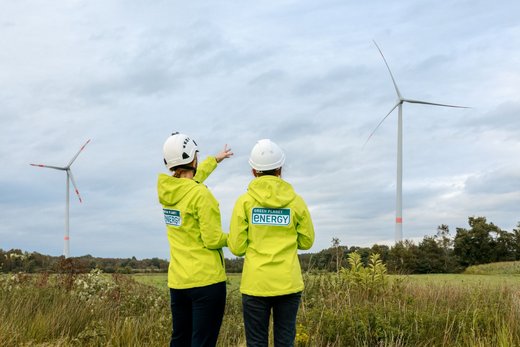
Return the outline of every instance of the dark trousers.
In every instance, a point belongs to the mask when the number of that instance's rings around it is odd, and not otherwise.
[[[203,346],[214,347],[216,344],[224,312],[226,297],[226,282],[222,282],[207,286],[185,289],[170,289],[171,306],[173,327],[172,336],[170,343],[170,347],[201,347]]]
[[[248,347],[268,347],[268,342],[269,322],[272,309],[273,318],[274,343],[276,347],[285,347],[294,346],[294,341],[296,333],[296,318],[301,296],[301,292],[292,294],[270,297],[265,297],[251,296],[243,294],[242,297],[243,313],[247,344]]]

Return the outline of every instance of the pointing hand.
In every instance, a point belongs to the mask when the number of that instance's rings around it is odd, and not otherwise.
[[[224,160],[224,159],[229,158],[234,154],[231,150],[231,148],[228,148],[228,146],[226,143],[222,151],[215,155],[215,156],[217,163],[219,163]]]

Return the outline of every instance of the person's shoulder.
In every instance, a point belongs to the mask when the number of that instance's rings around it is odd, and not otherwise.
[[[294,204],[296,204],[300,206],[305,206],[307,205],[305,201],[302,196],[296,193],[295,192],[295,196],[292,202]]]
[[[209,189],[203,184],[194,182],[195,183],[194,187],[190,190],[191,196],[191,204],[193,204],[194,208],[198,209],[202,208],[206,208],[209,206],[218,205],[218,202]]]
[[[208,187],[203,183],[198,182],[196,181],[192,181],[193,183],[193,191],[198,193],[199,194],[211,194],[211,193]]]
[[[236,204],[242,204],[246,202],[252,201],[256,201],[255,200],[248,192],[245,192],[238,196],[238,197],[236,200]]]

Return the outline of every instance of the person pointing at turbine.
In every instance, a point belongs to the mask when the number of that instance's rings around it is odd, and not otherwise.
[[[228,246],[233,254],[245,257],[240,288],[242,295],[243,314],[247,346],[268,346],[269,322],[272,310],[273,319],[274,343],[276,347],[293,346],[296,332],[296,317],[304,285],[297,253],[298,249],[305,250],[310,248],[314,241],[314,229],[310,214],[304,200],[296,194],[291,185],[281,178],[282,168],[285,161],[285,154],[277,144],[268,139],[264,139],[257,142],[251,152],[249,160],[254,178],[248,186],[248,191],[237,200],[231,218]]]
[[[222,231],[220,214],[218,202],[206,186],[201,184],[211,173],[221,161],[232,156],[233,152],[227,146],[214,157],[210,157],[198,164],[198,147],[195,141],[185,134],[174,133],[165,142],[163,147],[164,163],[170,174],[160,174],[158,180],[158,196],[163,209],[170,249],[170,261],[168,275],[168,286],[170,290],[172,321],[173,328],[170,346],[215,346],[218,336],[224,312],[226,296],[226,279],[224,259],[222,248],[227,245],[228,235]]]

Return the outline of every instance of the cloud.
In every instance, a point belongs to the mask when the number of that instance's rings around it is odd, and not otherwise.
[[[520,128],[520,102],[516,101],[510,101],[499,104],[495,108],[484,113],[477,118],[469,119],[461,123],[473,131],[483,132],[496,130],[506,132],[515,132],[515,130]]]
[[[45,7],[32,1],[6,4],[0,16],[1,33],[0,156],[3,165],[0,174],[0,248],[16,248],[60,254],[62,247],[65,178],[59,173],[28,166],[32,161],[62,166],[89,137],[93,140],[72,167],[85,203],[81,205],[71,196],[72,255],[167,257],[168,251],[155,190],[156,174],[163,171],[161,145],[172,130],[188,133],[199,142],[202,156],[214,154],[226,143],[231,144],[236,156],[224,162],[206,182],[220,202],[223,228],[227,229],[235,199],[246,190],[251,177],[247,157],[258,138],[273,138],[288,154],[284,176],[307,201],[316,225],[317,237],[313,252],[329,246],[333,236],[352,246],[393,240],[395,215],[396,113],[388,117],[364,148],[366,138],[395,102],[395,90],[372,39],[380,44],[405,97],[472,106],[464,111],[407,104],[404,109],[404,170],[403,193],[405,238],[415,238],[434,233],[437,225],[444,223],[454,228],[465,224],[469,215],[483,215],[505,229],[518,220],[518,169],[514,161],[520,151],[517,58],[515,40],[519,31],[516,15],[520,5],[510,0],[498,6],[483,1],[439,4],[406,1],[388,6],[384,3],[346,3],[332,0],[318,3],[307,1],[264,2],[252,4],[205,2],[155,2],[151,3],[93,2],[54,3]]]
[[[497,195],[513,193],[520,193],[520,167],[508,167],[504,168],[499,168],[477,175],[468,178],[466,182],[465,189],[466,192],[472,195],[488,194],[489,195]]]

